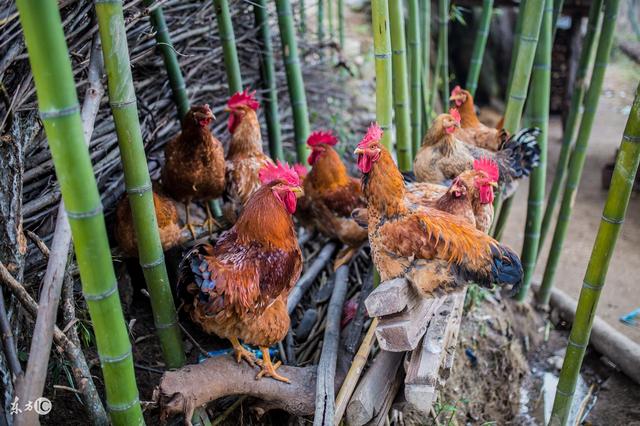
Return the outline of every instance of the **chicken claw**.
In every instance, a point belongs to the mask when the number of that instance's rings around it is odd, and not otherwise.
[[[208,229],[209,235],[213,234],[214,229],[220,229],[221,227],[220,223],[216,221],[211,212],[211,210],[208,203],[205,202],[206,211],[207,217],[203,223],[202,222],[201,227]]]
[[[237,338],[231,338],[230,340],[233,346],[236,361],[240,364],[243,359],[252,367],[254,367],[257,361],[257,359],[254,354],[246,349],[242,346]]]
[[[260,347],[263,355],[263,361],[257,361],[261,368],[261,371],[257,375],[255,379],[258,380],[264,377],[270,377],[276,380],[281,381],[287,383],[291,383],[289,379],[283,376],[279,375],[276,371],[282,364],[279,360],[274,365],[270,358],[269,351],[269,347]]]
[[[189,210],[190,200],[189,200],[184,203],[185,207],[186,217],[186,221],[185,228],[188,229],[191,234],[193,239],[195,239],[197,234],[196,235],[195,226],[191,223],[190,218],[190,212]]]

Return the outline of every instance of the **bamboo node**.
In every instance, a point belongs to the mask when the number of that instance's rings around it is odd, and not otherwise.
[[[132,350],[130,345],[129,344],[129,349],[124,353],[120,355],[112,357],[110,356],[103,356],[103,355],[99,353],[99,357],[101,364],[111,364],[121,362],[132,356]]]
[[[147,263],[140,263],[141,268],[147,270],[147,269],[151,269],[164,263],[165,258],[163,253],[159,258],[154,261]]]
[[[603,286],[601,285],[594,285],[589,283],[585,281],[583,281],[583,283],[582,287],[593,291],[599,291],[601,290]]]
[[[391,53],[377,53],[374,55],[375,59],[387,59],[391,57]]]
[[[126,411],[136,405],[140,403],[139,396],[138,394],[135,399],[128,403],[122,404],[111,404],[107,403],[107,407],[109,411],[115,411],[117,412]]]
[[[151,190],[152,186],[151,182],[147,182],[142,185],[134,187],[128,188],[126,188],[126,190],[127,194],[132,195],[141,195]]]
[[[640,136],[636,136],[624,134],[623,137],[624,140],[633,143],[640,143]]]
[[[55,109],[44,111],[39,112],[41,118],[44,122],[44,120],[58,118],[75,114],[80,112],[80,107],[78,103],[76,104],[65,108],[59,109]]]
[[[604,221],[614,225],[621,225],[623,222],[624,224],[624,218],[615,219],[611,218],[608,217],[603,214],[601,218]]]
[[[65,212],[70,219],[82,219],[91,218],[100,215],[103,211],[103,207],[101,203],[97,207],[89,211],[81,212],[77,212],[71,211],[65,208]]]
[[[570,338],[568,341],[568,344],[571,346],[581,349],[585,349],[587,348],[587,344],[579,344],[575,342]]]
[[[128,107],[137,103],[137,101],[134,97],[133,99],[119,102],[109,102],[111,109],[122,109]]]
[[[160,323],[154,322],[154,325],[156,329],[160,330],[172,328],[174,326],[179,322],[177,320],[174,316],[174,321],[173,321],[169,323]]]
[[[117,292],[117,283],[114,283],[112,287],[105,291],[101,293],[95,294],[88,294],[84,293],[84,298],[88,301],[97,301],[105,299]]]

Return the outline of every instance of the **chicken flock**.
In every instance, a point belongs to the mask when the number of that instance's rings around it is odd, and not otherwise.
[[[516,253],[487,234],[493,220],[494,189],[512,186],[539,164],[538,129],[524,129],[512,136],[500,128],[486,127],[476,117],[471,94],[457,86],[451,93],[452,110],[435,118],[414,161],[414,176],[402,176],[390,152],[381,144],[383,132],[374,122],[354,150],[362,178],[351,177],[337,150],[338,138],[331,131],[315,131],[306,140],[311,152],[307,166],[275,163],[263,152],[256,94],[247,89],[231,96],[227,103],[229,142],[226,156],[221,142],[211,133],[210,124],[215,118],[208,104],[191,108],[184,118],[181,133],[166,145],[160,184],[154,184],[154,201],[162,245],[165,250],[179,244],[181,229],[175,202],[185,203],[186,227],[196,237],[190,213],[190,203],[203,202],[208,218],[200,225],[210,231],[221,226],[213,217],[208,202],[223,199],[223,218],[233,225],[213,242],[196,244],[182,257],[175,290],[182,310],[207,333],[230,340],[237,361],[261,367],[256,378],[267,377],[286,382],[290,380],[276,372],[279,364],[271,361],[268,348],[284,339],[290,326],[287,304],[288,294],[301,275],[303,260],[294,222],[344,244],[334,264],[335,269],[345,264],[368,242],[382,282],[404,276],[422,297],[436,297],[458,290],[472,282],[485,286],[511,286],[514,292],[522,281],[523,269]],[[117,205],[115,237],[125,254],[135,256],[138,250],[126,195]],[[245,348],[241,342],[261,348],[262,360]]]

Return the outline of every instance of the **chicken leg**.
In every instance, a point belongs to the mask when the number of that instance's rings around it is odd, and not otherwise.
[[[254,367],[257,360],[254,354],[244,348],[236,337],[228,338],[232,344],[234,350],[235,356],[237,363],[240,363],[243,359],[252,367]]]
[[[212,234],[214,229],[217,228],[221,228],[220,224],[216,221],[212,214],[209,204],[209,202],[204,202],[205,206],[207,217],[205,221],[203,222],[201,226],[208,229],[210,235]]]
[[[261,368],[261,370],[256,377],[256,381],[264,377],[270,377],[277,380],[287,383],[291,383],[289,379],[283,376],[279,375],[276,371],[281,364],[280,360],[274,364],[273,364],[270,358],[269,349],[268,347],[260,347],[263,355],[263,360],[258,362]]]
[[[185,207],[185,211],[186,219],[185,227],[189,230],[191,234],[193,239],[195,239],[196,235],[195,226],[191,223],[190,218],[190,213],[189,208],[191,201],[192,200],[188,200],[184,203]]]

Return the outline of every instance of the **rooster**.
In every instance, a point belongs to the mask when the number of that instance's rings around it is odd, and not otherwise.
[[[351,214],[355,208],[367,206],[361,190],[359,180],[348,175],[347,170],[340,157],[333,147],[338,143],[338,139],[330,132],[316,131],[309,136],[307,142],[312,151],[307,161],[312,167],[311,171],[307,174],[304,180],[304,189],[305,195],[301,203],[301,208],[297,215],[302,224],[316,229],[327,237],[340,240],[346,246],[338,255],[334,265],[336,269],[343,264],[349,261],[358,249],[367,239],[367,232],[352,219]]]
[[[412,206],[407,203],[405,183],[390,154],[380,142],[382,130],[374,123],[355,150],[358,166],[363,174],[362,184],[368,205],[368,227],[369,239],[375,265],[383,281],[405,276],[424,297],[439,296],[459,289],[471,281],[486,287],[496,284],[503,286],[510,285],[515,293],[521,283],[523,272],[520,260],[512,250],[471,226],[463,219],[432,207]]]
[[[173,200],[157,192],[154,187],[153,198],[161,244],[164,252],[177,245],[180,239],[181,229],[179,225],[179,218],[177,209]],[[128,196],[125,194],[120,200],[116,207],[115,227],[114,232],[116,240],[119,246],[126,255],[132,257],[138,257],[138,246]]]
[[[493,220],[494,211],[493,206],[494,194],[493,189],[497,184],[499,172],[497,166],[490,160],[486,159],[474,160],[474,169],[465,171],[455,178],[449,188],[442,185],[427,183],[405,182],[405,198],[410,209],[418,206],[431,207],[461,217],[477,229],[486,233],[489,229]],[[353,210],[352,216],[359,225],[366,228],[368,223],[368,217],[366,208]]]
[[[273,164],[272,160],[263,153],[261,131],[256,112],[260,105],[254,97],[255,93],[246,89],[231,96],[227,103],[225,111],[229,113],[228,130],[232,135],[226,160],[226,186],[224,196],[231,204],[225,209],[225,215],[233,223],[252,194],[260,188],[261,184],[259,177],[260,170],[267,164]]]
[[[190,221],[189,205],[193,201],[207,201],[220,197],[224,189],[225,181],[225,168],[224,153],[222,145],[212,134],[209,128],[214,116],[209,106],[205,104],[201,106],[193,106],[184,117],[182,127],[182,132],[165,146],[165,162],[162,172],[162,179],[163,187],[171,197],[178,201],[185,203],[186,217],[186,226],[194,238],[196,234],[193,225]],[[216,223],[206,202],[207,220],[201,225],[211,230]]]
[[[297,197],[302,193],[298,176],[293,169],[278,162],[278,165],[269,164],[262,168],[259,178],[263,184],[249,199],[234,226],[220,236],[215,245],[201,244],[190,250],[181,261],[177,286],[177,292],[192,320],[201,326],[205,332],[231,340],[237,362],[244,360],[250,364],[259,363],[262,369],[256,378],[269,377],[286,382],[290,381],[276,372],[280,363],[272,364],[269,353],[269,346],[281,341],[285,336],[290,326],[287,304],[288,293],[299,278],[302,268],[302,254],[297,242],[291,216],[296,210]],[[263,355],[263,361],[258,362],[254,356],[239,343],[240,338],[247,344],[259,346]]]
[[[437,117],[427,133],[414,161],[414,169],[417,179],[422,182],[446,183],[465,171],[473,168],[474,159],[486,158],[490,159],[498,165],[499,173],[499,182],[501,186],[515,181],[530,174],[531,170],[539,164],[540,151],[536,138],[539,134],[539,129],[524,129],[512,137],[496,153],[471,145],[467,144],[458,139],[458,132],[460,128],[460,116],[457,110],[452,109],[449,114],[442,114]]]
[[[494,152],[499,150],[502,145],[508,140],[508,132],[502,128],[503,119],[501,120],[497,128],[487,126],[480,122],[476,114],[473,98],[470,92],[461,88],[460,86],[456,86],[451,92],[450,101],[460,113],[461,120],[461,129],[455,134],[462,141]]]

